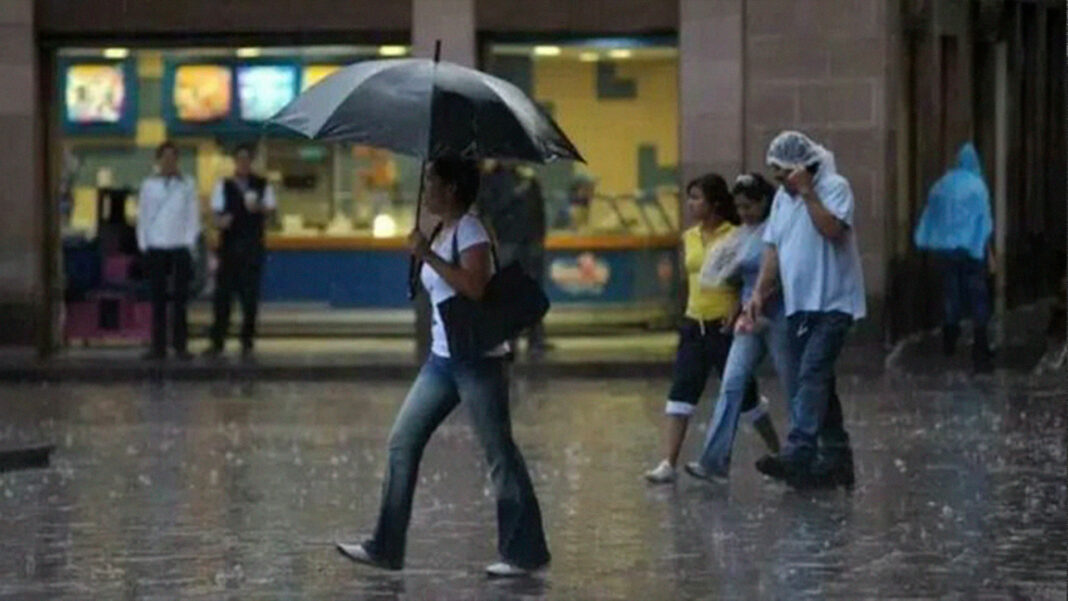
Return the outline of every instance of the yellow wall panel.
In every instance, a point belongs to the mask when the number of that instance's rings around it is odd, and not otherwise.
[[[607,194],[630,194],[637,190],[639,182],[637,151],[639,146],[647,144],[657,147],[659,164],[667,166],[677,165],[678,153],[678,65],[676,59],[647,59],[617,62],[617,77],[635,80],[637,95],[632,99],[598,99],[596,84],[596,63],[584,63],[572,60],[545,59],[534,61],[534,96],[539,101],[553,103],[554,116],[588,160],[588,171],[599,179],[598,191]]]
[[[135,142],[137,146],[145,148],[154,148],[163,143],[167,137],[166,124],[162,119],[156,118],[144,118],[137,121]]]
[[[162,52],[156,51],[142,50],[137,52],[137,73],[140,78],[151,79],[160,79],[163,77],[164,67],[163,56]]]

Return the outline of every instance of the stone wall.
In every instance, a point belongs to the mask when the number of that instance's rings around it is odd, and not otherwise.
[[[746,0],[745,5],[746,51],[745,166],[751,170],[764,170],[766,146],[781,129],[800,129],[835,152],[839,172],[851,181],[856,201],[856,223],[869,297],[881,298],[885,289],[887,251],[885,241],[885,225],[888,189],[890,107],[888,70],[889,56],[888,3],[882,0]]]
[[[32,0],[0,0],[0,83],[0,138],[6,151],[0,159],[0,242],[0,344],[33,344],[38,333],[37,316],[43,300],[41,280],[42,231],[42,208],[40,203],[38,163],[40,138],[37,119],[37,104],[36,55]]]

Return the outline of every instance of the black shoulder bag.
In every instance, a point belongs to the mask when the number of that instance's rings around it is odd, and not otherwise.
[[[500,269],[496,251],[491,241],[491,250],[495,271],[487,285],[482,301],[474,301],[458,293],[436,305],[443,323],[451,357],[464,360],[477,359],[506,341],[514,339],[524,330],[538,323],[549,310],[550,302],[538,283],[523,271],[516,261]],[[459,266],[460,258],[456,231],[453,231],[452,264]]]

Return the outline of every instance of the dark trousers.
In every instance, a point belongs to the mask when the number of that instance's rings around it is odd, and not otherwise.
[[[243,349],[251,349],[254,341],[262,272],[262,253],[254,250],[246,252],[223,250],[219,254],[220,261],[216,276],[216,284],[214,298],[214,322],[212,330],[212,341],[215,348],[223,349],[229,329],[233,299],[236,293],[241,305],[243,318],[241,333],[241,341]]]
[[[977,330],[981,329],[985,331],[990,320],[990,295],[988,290],[986,265],[983,261],[972,258],[966,251],[954,251],[941,254],[945,303],[945,325],[956,327],[965,315],[971,317]]]
[[[152,309],[152,330],[151,345],[154,352],[162,354],[166,351],[167,343],[168,305],[171,305],[172,345],[177,352],[186,352],[188,335],[187,312],[186,308],[192,274],[192,261],[190,253],[187,249],[148,249],[146,257],[146,270],[150,284]]]
[[[724,320],[701,322],[686,317],[679,331],[679,340],[673,372],[673,378],[666,407],[666,414],[684,417],[692,415],[712,373],[722,378],[733,339],[732,335],[723,331]],[[751,374],[746,377],[742,396],[741,411],[749,411],[759,405],[759,394],[756,381]]]

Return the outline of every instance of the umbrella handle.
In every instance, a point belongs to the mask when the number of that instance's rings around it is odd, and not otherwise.
[[[419,267],[419,263],[413,254],[409,258],[408,287],[408,298],[410,301],[415,299],[417,288],[417,282]],[[426,159],[421,162],[420,177],[415,216],[415,221],[413,231],[420,228],[422,200],[424,193],[425,179]]]
[[[408,286],[408,297],[410,301],[416,297],[418,272],[420,266],[413,254],[409,261]],[[422,202],[424,191],[426,163],[426,158],[421,163],[419,187],[417,198],[414,229],[419,229],[420,225]],[[435,42],[434,57],[435,70],[440,60],[442,42],[438,38]]]

